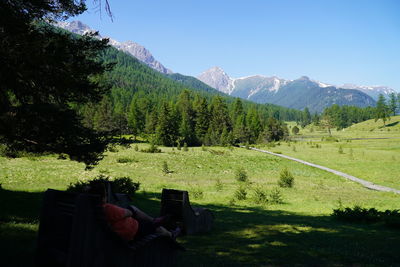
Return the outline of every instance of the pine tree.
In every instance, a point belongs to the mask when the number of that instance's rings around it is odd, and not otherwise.
[[[94,119],[94,127],[97,131],[108,132],[115,130],[115,123],[113,113],[113,108],[111,100],[109,96],[104,96],[103,98],[97,107]]]
[[[383,95],[384,94],[380,94],[378,99],[375,111],[375,121],[382,119],[385,126],[386,121],[389,119],[390,119],[389,110],[388,106],[387,106],[385,98]]]
[[[143,132],[145,125],[145,120],[144,116],[143,111],[139,106],[137,97],[134,97],[131,102],[129,108],[128,118],[128,122],[129,128],[135,139],[139,134]]]
[[[272,117],[270,117],[267,122],[264,132],[264,138],[267,142],[278,141],[284,138],[288,135],[288,131],[287,127],[279,122],[279,121]]]
[[[227,132],[231,131],[232,127],[231,126],[231,122],[230,118],[228,114],[228,110],[226,104],[222,98],[221,96],[215,96],[212,101],[210,107],[211,121],[210,126],[212,130],[212,134],[211,138],[217,138],[212,142],[218,143],[219,141],[219,137],[225,127]]]
[[[179,135],[184,143],[192,145],[196,144],[195,127],[195,113],[192,106],[192,102],[189,90],[185,90],[178,96],[177,107],[179,113],[181,121],[179,127]]]
[[[208,104],[206,98],[202,97],[201,98],[199,97],[197,101],[195,103],[196,121],[195,126],[195,133],[197,140],[204,144],[207,144],[205,137],[207,133],[209,126],[210,117],[208,109]]]
[[[173,112],[172,113],[170,105],[165,102],[163,102],[160,108],[158,119],[158,124],[156,130],[156,143],[159,144],[167,146],[173,146],[177,138],[176,134],[176,130]]]
[[[0,141],[10,151],[17,151],[65,153],[72,159],[85,162],[87,166],[95,164],[102,156],[102,152],[106,149],[107,137],[83,125],[80,117],[72,107],[90,102],[98,102],[111,87],[102,82],[102,75],[110,66],[103,65],[97,58],[106,50],[108,41],[95,39],[95,34],[91,34],[77,38],[48,24],[47,20],[54,20],[63,19],[83,13],[86,9],[84,0],[80,1],[66,0],[60,1],[50,0],[48,1],[0,1],[1,18],[0,23],[0,122]]]
[[[256,143],[259,137],[263,130],[262,124],[261,123],[259,114],[255,108],[253,107],[252,107],[247,114],[247,118],[246,119],[248,128],[249,138],[249,142],[254,144],[255,143]]]
[[[391,93],[389,96],[389,107],[388,107],[394,117],[396,115],[397,107],[397,100],[396,95],[395,93]]]
[[[303,112],[302,118],[302,122],[301,126],[304,127],[307,125],[309,125],[311,122],[311,115],[309,111],[308,107],[306,107]]]

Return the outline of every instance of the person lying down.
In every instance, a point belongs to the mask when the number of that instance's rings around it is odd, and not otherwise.
[[[178,226],[174,231],[169,231],[162,226],[167,221],[169,216],[154,218],[134,206],[130,206],[125,209],[107,202],[105,184],[99,181],[99,182],[91,184],[88,193],[93,194],[100,195],[102,200],[102,205],[107,223],[110,225],[111,229],[123,239],[127,241],[138,239],[150,234],[156,233],[176,239],[177,236],[181,234],[181,230]]]

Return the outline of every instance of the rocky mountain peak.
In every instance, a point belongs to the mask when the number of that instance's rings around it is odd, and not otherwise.
[[[233,79],[228,76],[223,69],[217,66],[216,66],[207,70],[200,74],[197,78],[201,81],[218,90],[229,94],[233,86]]]
[[[135,57],[142,62],[155,70],[165,74],[169,74],[174,73],[165,67],[153,57],[149,50],[148,50],[143,46],[139,44],[132,41],[120,42],[110,38],[109,40],[109,44],[122,51],[126,52]],[[74,33],[82,35],[88,32],[96,32],[85,24],[80,21],[73,21],[71,22],[57,22],[56,26],[63,28]],[[100,36],[99,34],[99,38],[103,38]]]

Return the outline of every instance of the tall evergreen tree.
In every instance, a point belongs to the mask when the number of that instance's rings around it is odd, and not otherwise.
[[[143,113],[143,111],[139,106],[137,97],[134,97],[131,102],[129,107],[128,120],[128,124],[130,131],[134,137],[136,140],[136,138],[139,134],[143,132],[145,125],[145,117]]]
[[[385,96],[384,98],[383,94],[380,94],[377,102],[375,114],[375,121],[382,119],[385,126],[386,121],[389,119],[390,119],[389,110],[388,105],[387,107]]]
[[[179,134],[183,143],[188,143],[186,144],[192,145],[196,144],[195,125],[195,113],[193,109],[191,97],[189,90],[184,90],[178,97],[177,107],[180,114],[181,121],[179,127]]]
[[[288,136],[288,131],[287,127],[273,117],[270,117],[267,122],[264,132],[264,138],[267,142],[278,141]]]
[[[397,98],[395,93],[391,93],[389,96],[389,103],[388,107],[394,117],[396,115],[397,107]]]
[[[196,114],[195,132],[197,140],[204,144],[206,143],[205,137],[209,128],[210,115],[208,109],[208,104],[206,98],[198,96],[194,106]]]
[[[50,19],[63,19],[83,13],[86,9],[84,1],[67,0],[63,1],[12,1],[0,1],[0,56],[1,60],[0,71],[0,142],[6,145],[8,151],[16,151],[23,150],[33,152],[40,152],[44,151],[69,154],[72,159],[84,162],[88,165],[94,164],[102,157],[102,153],[106,147],[106,137],[82,125],[81,117],[71,107],[74,103],[83,104],[91,101],[96,102],[100,100],[103,94],[110,89],[101,82],[101,76],[107,67],[98,61],[99,54],[107,48],[107,40],[97,40],[93,34],[77,38],[68,33],[57,30],[45,22]]]
[[[111,100],[109,96],[104,96],[103,98],[97,106],[96,108],[96,112],[94,118],[94,129],[98,131],[105,132],[110,132],[116,129],[115,121],[114,119],[113,112],[113,108]]]
[[[210,107],[211,120],[210,127],[212,128],[213,132],[217,133],[219,135],[221,134],[223,129],[226,127],[227,131],[231,131],[232,127],[232,125],[228,112],[227,106],[221,96],[215,96],[212,100]]]
[[[263,130],[262,123],[261,123],[259,114],[257,110],[253,107],[252,107],[247,114],[247,118],[246,118],[249,136],[249,142],[252,143],[256,143],[256,142],[258,139]]]

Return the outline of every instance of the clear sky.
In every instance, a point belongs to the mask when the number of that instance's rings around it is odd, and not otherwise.
[[[103,35],[121,41],[131,40],[145,46],[159,62],[171,70],[187,75],[197,76],[203,71],[214,66],[222,67],[230,77],[239,77],[257,74],[269,76],[276,75],[281,78],[292,79],[305,75],[315,80],[337,85],[348,83],[363,85],[387,85],[400,92],[400,1],[396,0],[248,0],[133,0],[126,1],[109,0],[114,17],[113,23],[103,10],[101,15],[93,9],[92,0],[87,0],[90,9],[82,15],[69,20],[80,20]]]

